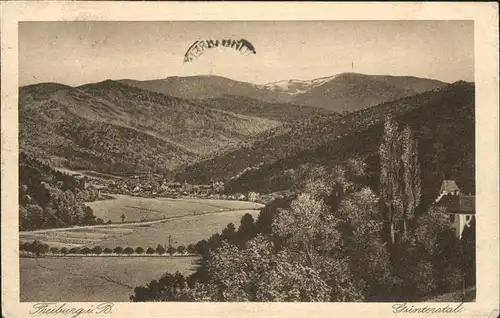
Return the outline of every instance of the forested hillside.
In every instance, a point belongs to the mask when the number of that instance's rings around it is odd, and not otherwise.
[[[422,176],[429,189],[435,189],[444,177],[453,178],[461,185],[466,192],[474,192],[474,84],[458,82],[442,89],[424,93],[349,114],[340,118],[323,116],[322,118],[308,119],[261,134],[247,147],[238,149],[223,156],[196,163],[177,175],[178,179],[199,182],[203,182],[212,178],[216,180],[227,179],[227,191],[232,192],[256,191],[265,193],[288,189],[299,183],[306,173],[316,166],[327,168],[347,159],[361,157],[370,165],[369,172],[375,180],[378,166],[378,147],[382,133],[382,124],[386,116],[391,114],[404,124],[409,124],[415,132],[418,140],[421,159],[423,165]]]
[[[91,208],[84,205],[84,202],[94,201],[99,198],[99,194],[98,190],[85,187],[85,179],[77,180],[72,176],[57,171],[35,159],[28,156],[24,153],[21,153],[19,159],[19,230],[32,230],[59,227],[69,227],[73,225],[89,225],[99,223],[99,221],[94,215]]]
[[[261,191],[272,192],[289,188],[302,179],[303,170],[308,171],[311,166],[331,167],[350,158],[363,158],[369,165],[368,172],[374,180],[374,186],[378,178],[378,167],[379,163],[378,150],[382,134],[383,119],[386,114],[393,114],[402,125],[408,124],[413,130],[419,143],[419,159],[422,164],[421,172],[425,199],[429,200],[438,190],[443,179],[455,179],[464,192],[475,193],[475,117],[474,88],[472,84],[458,83],[439,93],[424,94],[400,101],[389,106],[397,107],[403,105],[413,106],[403,111],[399,108],[388,109],[383,107],[377,108],[368,118],[368,125],[331,142],[327,142],[311,151],[303,150],[293,156],[288,157],[247,172],[238,178],[231,180],[228,185],[229,191],[236,191],[261,189]]]
[[[54,165],[77,169],[93,170],[109,173],[126,173],[166,172],[184,164],[190,163],[219,150],[232,147],[255,134],[280,125],[279,121],[239,114],[218,109],[210,108],[196,102],[163,95],[110,81],[73,88],[57,84],[39,84],[20,88],[20,148],[27,153],[46,160]]]
[[[282,103],[271,103],[262,101],[258,99],[241,96],[229,95],[225,95],[217,98],[206,99],[199,101],[208,107],[237,113],[246,115],[253,116],[275,120],[282,122],[292,122],[296,120],[300,120],[317,115],[336,114],[328,110],[310,106],[300,106],[292,104]]]
[[[74,87],[53,83],[44,83],[21,87],[19,91],[20,149],[52,165],[76,170],[80,169],[115,174],[153,173],[168,174],[205,159],[216,158],[234,150],[237,168],[229,166],[229,173],[238,173],[257,164],[270,162],[262,154],[269,156],[270,151],[279,151],[282,158],[294,155],[301,143],[314,147],[323,139],[349,131],[357,118],[346,117],[347,122],[341,122],[335,110],[350,111],[446,85],[440,82],[427,79],[368,75],[345,73],[302,85],[303,93],[298,94],[274,90],[264,85],[255,85],[215,76],[175,77],[152,81],[111,80]],[[253,139],[268,149],[253,149],[240,160],[235,149],[247,149]],[[328,99],[328,105],[305,102],[293,102],[297,98]],[[210,173],[209,179],[220,176],[217,168],[214,174]],[[283,149],[273,147],[277,143],[288,145]],[[193,174],[188,171],[182,177],[192,178]],[[367,124],[361,120],[358,125]]]

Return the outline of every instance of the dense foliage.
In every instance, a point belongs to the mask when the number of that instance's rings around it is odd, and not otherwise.
[[[97,220],[91,208],[82,203],[86,202],[98,200],[99,194],[97,190],[90,188],[86,189],[83,185],[85,179],[78,180],[68,174],[62,173],[30,157],[21,152],[19,159],[19,230],[30,230],[60,227],[68,227],[74,225],[85,225],[96,224]]]
[[[473,235],[469,234],[462,241],[458,241],[449,226],[448,217],[441,209],[431,206],[423,213],[414,216],[408,226],[405,238],[392,243],[382,202],[378,193],[371,189],[366,162],[353,159],[329,169],[317,169],[307,174],[295,197],[280,202],[281,206],[264,209],[255,223],[247,215],[243,219],[237,232],[233,224],[229,224],[224,231],[196,244],[204,253],[199,269],[190,276],[166,274],[159,280],[135,289],[132,301],[414,301],[451,291],[473,284],[475,269],[473,258],[475,244]],[[407,200],[410,196],[401,196],[402,200]],[[403,206],[408,207],[407,201]]]

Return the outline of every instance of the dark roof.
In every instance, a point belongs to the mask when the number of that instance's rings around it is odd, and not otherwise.
[[[436,205],[445,207],[449,213],[466,214],[475,214],[475,196],[469,195],[445,195]]]

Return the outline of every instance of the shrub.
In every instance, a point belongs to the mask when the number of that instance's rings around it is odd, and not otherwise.
[[[114,253],[119,254],[123,253],[123,248],[119,246],[117,247],[115,247],[113,251]]]
[[[196,249],[194,244],[189,244],[187,248],[188,253],[193,254],[197,253],[196,252]]]
[[[95,246],[92,250],[93,253],[99,255],[103,252],[102,247],[98,246]]]
[[[113,251],[109,248],[104,248],[103,253],[106,254],[111,254]]]
[[[55,247],[51,247],[53,248],[50,248],[50,252],[53,254],[58,254],[59,252],[59,248]]]
[[[89,254],[91,252],[90,248],[86,247],[84,247],[80,252],[83,254]]]
[[[177,249],[171,246],[167,249],[167,253],[171,255],[172,256],[175,252],[176,254]]]
[[[135,250],[136,253],[139,254],[143,254],[144,253],[144,249],[141,247],[137,247]]]
[[[146,254],[154,254],[155,253],[155,249],[154,249],[150,247],[146,250]]]
[[[123,252],[125,254],[129,254],[129,255],[134,253],[134,249],[132,247],[128,247],[124,249]]]
[[[166,250],[165,249],[163,246],[159,244],[156,249],[156,252],[161,255],[165,254]]]
[[[42,253],[47,253],[49,250],[49,245],[47,244],[42,244]]]
[[[108,224],[112,224],[112,222],[113,221],[109,220],[105,223]]]
[[[63,254],[68,254],[69,251],[68,250],[66,247],[62,247],[64,248],[61,248],[60,253]]]
[[[74,247],[69,250],[69,254],[79,254],[81,252],[80,248],[76,247]]]
[[[20,249],[21,250],[27,251],[31,251],[32,249],[32,243],[28,242],[24,242],[26,243],[21,244]]]
[[[186,251],[186,247],[182,245],[181,245],[177,247],[177,252],[180,254],[184,254]]]
[[[32,242],[31,250],[32,252],[38,255],[46,253],[49,250],[49,246],[37,240],[36,240]]]

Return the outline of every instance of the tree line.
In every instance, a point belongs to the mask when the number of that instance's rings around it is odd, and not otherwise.
[[[191,244],[187,246],[181,245],[177,247],[172,246],[166,247],[158,243],[157,248],[149,247],[146,249],[142,247],[124,247],[118,246],[112,249],[107,247],[95,246],[93,248],[85,247],[73,247],[69,248],[65,247],[60,248],[56,247],[50,247],[49,245],[38,240],[34,240],[33,242],[25,242],[19,245],[20,251],[30,252],[34,255],[39,256],[45,255],[49,253],[51,254],[70,255],[76,254],[81,255],[81,254],[86,255],[92,254],[96,255],[107,254],[123,254],[127,255],[138,254],[138,255],[145,254],[149,255],[156,254],[161,255],[170,254],[171,256],[174,254],[198,254],[195,244]]]
[[[383,141],[380,146],[381,157],[379,185],[374,189],[369,185],[364,158],[352,158],[330,170],[320,168],[313,171],[294,196],[273,202],[263,209],[256,221],[245,215],[237,231],[233,224],[229,224],[223,231],[197,243],[203,250],[199,268],[192,274],[186,277],[179,273],[168,273],[144,286],[135,288],[131,301],[350,301],[420,301],[435,295],[456,291],[462,287],[475,285],[475,225],[467,229],[462,240],[458,240],[450,227],[447,211],[432,205],[423,205],[420,201],[420,181],[418,146],[409,126],[400,129],[394,119],[390,118],[386,122]],[[415,213],[419,208],[423,213]]]

